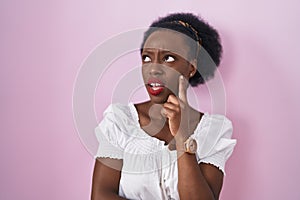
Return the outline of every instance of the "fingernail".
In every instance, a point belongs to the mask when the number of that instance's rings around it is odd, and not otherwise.
[[[183,75],[180,75],[180,79],[183,80],[184,79]]]

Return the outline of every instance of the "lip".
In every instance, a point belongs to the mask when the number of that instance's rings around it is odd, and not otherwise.
[[[147,84],[149,85],[153,83],[157,83],[163,86],[166,85],[162,82],[164,81],[159,80],[161,79],[155,78],[149,78]]]
[[[160,79],[154,78],[150,78],[147,83],[147,86],[146,87],[148,91],[151,95],[157,96],[163,92],[165,88],[165,84]]]

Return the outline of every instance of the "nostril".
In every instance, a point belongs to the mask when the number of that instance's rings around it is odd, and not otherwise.
[[[151,70],[150,73],[150,75],[161,75],[164,73],[160,70]]]

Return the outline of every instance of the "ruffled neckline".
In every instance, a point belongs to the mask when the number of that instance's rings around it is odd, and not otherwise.
[[[149,138],[155,142],[158,142],[162,145],[160,146],[168,147],[168,145],[166,145],[164,141],[160,140],[157,138],[151,136],[141,128],[143,127],[140,126],[138,113],[136,108],[132,102],[131,102],[129,103],[128,104],[130,111],[130,113],[134,121],[136,126],[140,128],[138,129],[142,130],[138,132],[142,135],[141,136]],[[193,134],[190,136],[193,136],[196,132],[200,131],[203,126],[207,123],[209,117],[209,113],[208,112],[204,112],[200,120],[195,129]]]

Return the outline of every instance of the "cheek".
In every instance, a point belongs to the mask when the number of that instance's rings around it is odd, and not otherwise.
[[[178,90],[178,84],[180,73],[176,71],[175,72],[173,71],[171,72],[169,72],[166,77],[167,81],[167,83],[166,84],[168,89],[172,91],[172,92],[176,94]]]
[[[149,68],[145,67],[142,67],[142,71],[141,69],[143,80],[146,81],[144,80],[148,79],[149,75]]]
[[[177,69],[178,73],[182,74],[183,76],[188,77],[190,72],[190,64],[187,62],[182,62],[178,67],[177,65],[176,71]]]

